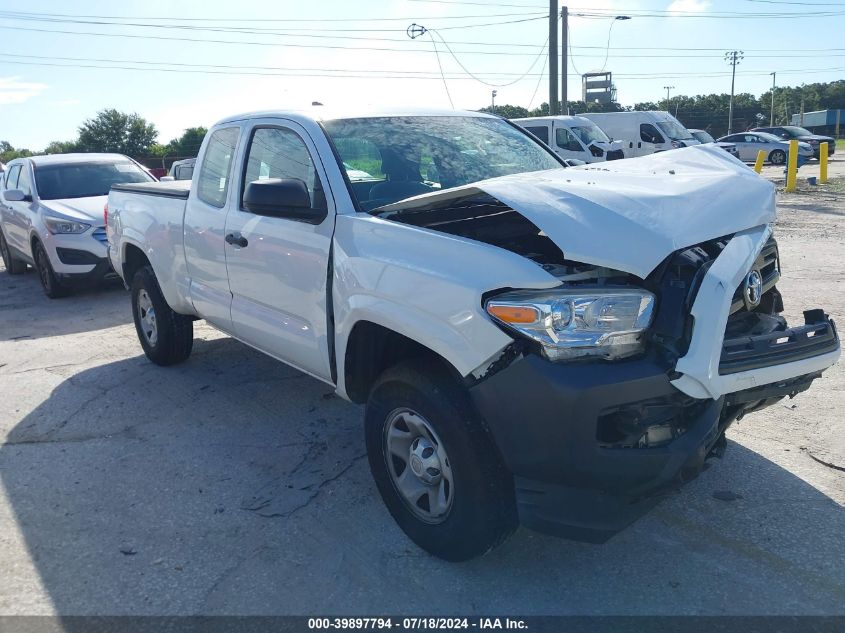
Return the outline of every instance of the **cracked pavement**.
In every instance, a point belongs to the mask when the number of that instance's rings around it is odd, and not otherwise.
[[[382,505],[369,474],[361,428],[362,408],[330,396],[331,388],[197,323],[195,351],[187,363],[170,369],[153,366],[143,356],[130,320],[128,296],[119,285],[54,301],[46,300],[33,273],[13,278],[0,269],[0,570],[0,614],[483,614],[845,614],[845,483],[842,408],[845,403],[845,370],[837,365],[806,393],[742,420],[730,430],[726,457],[631,528],[601,546],[558,540],[521,529],[504,547],[479,560],[457,566],[431,558],[406,540]],[[841,196],[807,205],[806,196],[782,196],[778,231],[785,278],[781,285],[789,319],[798,320],[802,309],[823,306],[841,321],[845,314],[845,202]]]

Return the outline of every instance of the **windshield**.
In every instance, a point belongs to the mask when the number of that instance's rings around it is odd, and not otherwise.
[[[757,132],[756,135],[762,139],[771,142],[781,142],[784,140],[779,137],[773,134],[762,132]]]
[[[561,163],[531,136],[500,119],[463,116],[406,116],[329,120],[323,125],[338,151],[341,164],[352,184],[350,193],[360,209],[366,211],[417,195],[460,186],[486,179],[511,174],[561,168]]]
[[[690,133],[701,143],[714,143],[715,139],[708,132],[701,130]]]
[[[43,200],[51,200],[103,196],[108,195],[111,185],[121,183],[133,183],[153,181],[152,177],[134,163],[128,160],[119,162],[75,163],[40,165],[35,168],[36,185],[39,197]]]
[[[589,145],[592,142],[610,142],[609,138],[597,125],[593,124],[594,125],[588,125],[572,127],[571,129],[585,145]]]
[[[656,123],[657,127],[668,137],[673,140],[686,140],[693,139],[693,137],[687,129],[674,120],[664,120]]]
[[[795,126],[784,126],[784,129],[788,131],[792,136],[811,136],[814,134],[806,129],[801,127]]]

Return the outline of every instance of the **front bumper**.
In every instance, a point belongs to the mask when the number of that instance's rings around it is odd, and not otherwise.
[[[678,391],[670,382],[671,368],[655,355],[644,359],[616,362],[553,363],[528,354],[469,389],[474,404],[490,430],[507,467],[513,473],[520,521],[524,526],[544,533],[601,543],[629,525],[677,487],[695,478],[703,470],[706,458],[722,450],[725,429],[737,418],[807,389],[820,371],[710,399],[694,399]],[[664,440],[650,446],[647,439],[652,432]]]

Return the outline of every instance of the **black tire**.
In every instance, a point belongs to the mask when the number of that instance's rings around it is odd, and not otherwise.
[[[402,363],[384,372],[371,391],[365,412],[365,436],[371,471],[384,502],[398,525],[417,545],[435,556],[454,562],[469,560],[487,553],[505,541],[518,526],[512,476],[503,464],[491,437],[471,405],[465,389],[436,361],[415,360]],[[395,460],[387,447],[387,431],[397,410],[410,410],[424,418],[446,450],[451,480],[451,504],[439,522],[426,521],[417,516],[399,490],[387,460]],[[405,467],[411,469],[410,458]]]
[[[166,302],[151,266],[147,265],[139,269],[133,277],[131,285],[131,304],[137,335],[147,357],[154,363],[161,366],[170,366],[186,360],[191,354],[193,343],[193,318],[175,312]],[[144,329],[151,320],[154,325],[155,337]]]
[[[769,162],[774,165],[781,165],[785,164],[787,156],[785,151],[781,150],[773,150],[769,155]]]
[[[24,273],[26,270],[27,266],[26,262],[15,258],[12,254],[2,230],[0,230],[0,254],[7,272],[12,275],[16,275]]]
[[[38,273],[40,282],[45,293],[50,299],[55,299],[67,296],[71,291],[59,281],[53,269],[47,253],[44,247],[40,241],[36,240],[33,243],[33,257],[35,264],[35,268]]]

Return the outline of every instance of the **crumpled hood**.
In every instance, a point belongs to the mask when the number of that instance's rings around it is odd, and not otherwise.
[[[420,208],[432,203],[484,192],[504,203],[530,220],[559,246],[568,260],[603,266],[631,273],[644,278],[674,251],[743,230],[773,222],[775,218],[775,186],[715,145],[699,145],[643,157],[568,168],[506,176],[408,199],[381,208],[378,215],[387,219],[405,209]]]
[[[76,219],[97,226],[102,226],[104,222],[104,208],[109,196],[93,196],[95,197],[76,198],[49,200],[41,200],[40,204],[42,208],[62,215],[72,219]]]

